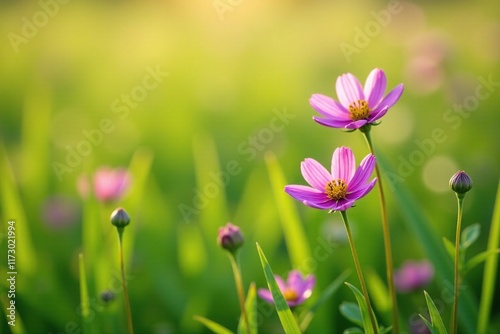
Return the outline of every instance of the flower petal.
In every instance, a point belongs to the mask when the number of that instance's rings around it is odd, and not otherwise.
[[[284,280],[279,276],[274,274],[276,282],[279,288],[282,293],[286,290],[286,284]]]
[[[349,129],[354,130],[359,128],[368,123],[368,121],[364,119],[363,120],[359,120],[357,121],[351,122],[344,127],[347,129]]]
[[[404,85],[403,84],[399,84],[381,101],[380,102],[374,109],[377,107],[382,107],[382,108],[386,106],[389,108],[391,107],[398,101],[402,94],[404,89]]]
[[[302,201],[310,201],[320,203],[324,202],[329,200],[327,196],[324,192],[311,187],[300,185],[290,185],[285,187],[285,191],[291,196],[297,200]]]
[[[337,201],[335,201],[331,200],[327,202],[321,203],[315,203],[304,201],[303,203],[308,206],[312,208],[320,209],[324,210],[343,211],[347,210],[349,208],[353,205],[355,201],[351,200],[344,199]]]
[[[336,90],[338,98],[340,102],[345,108],[349,108],[349,107],[353,102],[364,99],[364,94],[360,83],[356,77],[350,73],[341,75],[337,78],[336,85]]]
[[[378,103],[382,98],[386,88],[386,77],[384,72],[380,69],[376,68],[377,69],[372,70],[368,76],[365,83],[364,88],[364,94],[370,108],[378,105]]]
[[[349,200],[355,201],[363,197],[371,191],[375,185],[377,181],[377,178],[375,178],[367,184],[357,188],[355,191],[348,193],[347,192],[346,199]]]
[[[302,303],[304,301],[302,300],[299,299],[295,300],[288,300],[287,303],[290,308],[294,307]]]
[[[341,104],[329,97],[321,94],[313,94],[309,101],[311,105],[315,110],[321,114],[326,117],[340,120],[349,119],[349,115],[348,110],[344,108]]]
[[[355,202],[354,200],[343,199],[338,201],[337,201],[331,209],[337,211],[344,211],[348,209],[353,206]]]
[[[310,158],[306,158],[301,164],[301,171],[304,178],[311,186],[323,192],[327,183],[331,180],[331,176],[328,172],[320,163],[315,160]]]
[[[340,179],[343,180],[348,184],[355,172],[356,167],[354,154],[350,148],[346,147],[340,147],[335,150],[332,156],[331,169],[331,174],[334,180]]]
[[[304,279],[301,274],[300,277],[300,285],[297,285],[297,287],[295,290],[300,297],[304,300],[310,297],[312,293],[312,290],[315,284],[315,279],[314,275],[309,275]]]
[[[384,116],[387,112],[389,108],[390,107],[386,106],[381,109],[377,108],[370,113],[368,120],[369,123],[371,123],[379,119]]]
[[[259,297],[266,301],[266,302],[273,303],[274,303],[271,292],[269,290],[263,289],[258,289],[257,294],[258,292]]]
[[[297,270],[293,270],[289,272],[287,279],[287,287],[291,290],[295,291],[298,294],[300,294],[302,290],[303,281],[302,274]]]
[[[349,194],[349,192],[353,192],[357,190],[357,188],[364,185],[372,174],[375,167],[376,159],[374,155],[368,154],[361,162],[354,175],[348,184],[347,190]]]
[[[322,125],[335,128],[344,128],[344,127],[353,122],[349,119],[350,120],[341,120],[325,119],[319,118],[315,116],[313,116],[313,120]]]
[[[335,203],[336,202],[332,200],[328,200],[330,201],[318,203],[318,202],[303,201],[304,204],[312,208],[320,209],[325,210],[330,210]]]

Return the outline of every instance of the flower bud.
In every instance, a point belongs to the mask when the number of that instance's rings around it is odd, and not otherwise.
[[[458,172],[454,174],[451,178],[449,182],[451,188],[458,196],[463,197],[467,191],[468,192],[472,187],[473,183],[471,179],[468,175],[468,174],[463,171],[458,171]]]
[[[115,294],[110,290],[105,290],[101,292],[100,295],[101,300],[106,304],[110,302],[115,298]]]
[[[237,249],[241,247],[244,242],[243,236],[239,227],[228,223],[226,226],[219,228],[219,231],[217,241],[222,248],[234,253]]]
[[[130,218],[129,216],[124,209],[120,208],[116,208],[111,215],[111,223],[118,228],[123,228],[129,224],[130,222]]]

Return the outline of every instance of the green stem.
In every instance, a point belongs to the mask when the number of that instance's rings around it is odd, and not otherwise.
[[[366,301],[367,307],[374,333],[378,333],[378,330],[374,316],[367,289],[361,268],[356,250],[349,225],[346,211],[340,211],[345,227],[353,258],[358,277],[360,282],[363,294]]]
[[[241,312],[244,318],[247,329],[248,334],[251,334],[251,330],[247,313],[245,307],[245,297],[243,285],[239,266],[236,259],[236,255],[230,252],[228,252],[233,271],[239,301]]]
[[[451,334],[457,334],[457,325],[458,303],[458,299],[460,282],[459,265],[460,236],[461,232],[461,227],[463,207],[463,195],[457,194],[458,209],[456,233],[455,244],[455,250],[454,273],[454,298],[452,318],[451,327]]]
[[[398,308],[396,292],[394,282],[394,273],[392,257],[392,251],[390,234],[387,211],[381,176],[380,170],[377,162],[375,165],[375,170],[378,181],[378,186],[380,197],[381,208],[382,224],[384,243],[386,267],[386,273],[389,291],[392,303],[392,309],[393,331],[395,333],[399,333],[399,325]],[[370,135],[369,128],[367,132],[363,132],[371,153],[375,156],[375,154]]]
[[[126,313],[128,326],[128,332],[129,334],[133,334],[133,328],[131,311],[128,293],[126,284],[125,275],[123,255],[122,239],[124,228],[122,227],[117,227],[118,234],[119,238],[119,247],[121,271],[123,291],[124,292],[125,304]]]

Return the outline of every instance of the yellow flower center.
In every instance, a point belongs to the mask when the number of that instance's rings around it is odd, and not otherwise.
[[[294,290],[290,289],[287,288],[284,292],[283,295],[286,301],[294,301],[298,299],[298,295],[297,294]]]
[[[360,120],[368,118],[370,111],[368,104],[368,102],[364,100],[358,100],[357,102],[353,102],[349,107],[350,118],[354,121]]]
[[[326,188],[325,186],[325,191],[329,199],[334,200],[339,200],[345,198],[347,191],[347,186],[346,184],[343,180],[339,179],[337,180],[333,180],[327,183]]]

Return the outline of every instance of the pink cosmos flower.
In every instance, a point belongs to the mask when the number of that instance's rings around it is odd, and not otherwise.
[[[363,88],[357,78],[350,73],[344,74],[338,77],[336,83],[336,90],[339,101],[338,102],[327,96],[320,94],[313,94],[310,99],[310,103],[313,108],[325,118],[313,117],[316,122],[325,126],[337,128],[344,128],[354,130],[359,128],[367,124],[373,123],[386,114],[389,108],[393,106],[398,100],[402,93],[404,88],[403,84],[397,85],[388,95],[384,97],[386,86],[386,77],[383,70],[376,68],[370,72]]]
[[[426,260],[420,262],[408,261],[403,264],[401,268],[394,273],[394,282],[396,287],[398,291],[403,292],[410,292],[422,287],[428,284],[432,280],[434,273],[434,269],[431,263]]]
[[[124,193],[127,189],[130,183],[130,176],[127,170],[120,168],[114,169],[107,167],[101,167],[94,173],[94,192],[95,196],[99,201],[106,202],[113,201],[119,199]]]
[[[285,191],[293,197],[308,206],[319,209],[326,209],[336,211],[344,211],[351,207],[356,201],[366,195],[375,186],[377,179],[375,178],[367,183],[372,173],[375,166],[375,156],[368,154],[361,162],[357,169],[354,155],[351,149],[346,147],[340,147],[335,150],[332,157],[331,168],[331,173],[326,170],[320,163],[313,159],[309,158],[305,159],[301,164],[301,171],[304,178],[311,187],[300,185],[290,185],[285,187]]]
[[[315,284],[315,279],[314,275],[308,275],[307,277],[303,278],[301,274],[298,270],[292,270],[289,274],[286,283],[280,276],[276,275],[275,276],[276,281],[289,307],[293,307],[303,303],[307,299],[311,296],[313,288]],[[262,299],[270,303],[273,303],[273,298],[271,292],[266,289],[259,289],[258,294]]]

